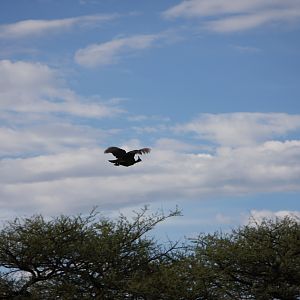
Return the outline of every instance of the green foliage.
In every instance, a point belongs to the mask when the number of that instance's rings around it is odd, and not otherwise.
[[[265,220],[260,224],[250,224],[233,231],[229,234],[216,233],[212,235],[201,235],[195,243],[195,258],[201,269],[203,266],[213,274],[211,282],[215,286],[215,290],[221,291],[223,298],[218,295],[218,299],[297,299],[300,295],[300,224],[295,220],[288,218],[281,220]]]
[[[149,214],[145,207],[130,220],[122,215],[115,220],[104,218],[93,212],[87,216],[62,216],[49,220],[36,216],[26,219],[16,219],[4,225],[0,233],[0,299],[64,299],[121,299],[144,300],[167,300],[264,299],[300,299],[300,224],[296,219],[266,220],[260,224],[256,223],[241,227],[226,234],[219,232],[212,234],[202,234],[196,239],[181,245],[172,242],[165,246],[158,243],[148,234],[157,224],[169,218],[180,214],[178,209],[166,215],[161,213]]]
[[[146,208],[136,214],[132,221],[121,215],[117,221],[112,221],[105,218],[97,218],[97,214],[93,213],[87,217],[78,216],[74,217],[61,216],[47,222],[41,215],[22,220],[18,219],[8,223],[0,233],[0,265],[5,271],[1,274],[0,293],[2,299],[12,299],[18,296],[33,299],[52,299],[56,297],[60,299],[126,299],[138,295],[139,291],[134,288],[134,294],[131,290],[133,278],[144,277],[155,270],[160,261],[165,260],[175,247],[175,244],[170,244],[168,248],[162,247],[146,235],[155,225],[169,217],[179,215],[178,210],[172,212],[166,216],[158,213],[146,216]]]

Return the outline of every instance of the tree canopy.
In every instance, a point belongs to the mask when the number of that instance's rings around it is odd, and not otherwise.
[[[47,219],[40,215],[27,218],[19,218],[5,223],[0,232],[0,299],[134,299],[138,300],[167,299],[173,300],[232,299],[300,299],[300,220],[289,218],[269,220],[240,227],[228,233],[201,234],[195,239],[186,241],[182,245],[176,242],[160,243],[149,233],[157,224],[180,214],[177,209],[165,215],[161,212],[150,214],[145,208],[135,213],[133,218],[129,219],[122,215],[114,220],[103,217],[93,212],[87,216],[61,216],[51,219]]]

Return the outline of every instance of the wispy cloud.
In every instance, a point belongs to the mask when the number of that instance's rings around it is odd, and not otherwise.
[[[162,34],[152,34],[148,35],[137,35],[129,37],[118,38],[104,43],[90,45],[85,48],[78,50],[75,55],[75,61],[79,64],[83,66],[90,67],[106,65],[117,63],[120,59],[121,55],[128,54],[138,51],[144,50],[153,47],[158,40],[162,38]]]
[[[251,46],[241,45],[231,45],[231,47],[241,53],[260,53],[262,50],[260,48]]]
[[[230,32],[241,31],[258,27],[271,23],[299,21],[300,17],[300,8],[299,1],[295,0],[279,1],[281,0],[250,0],[240,1],[236,0],[232,1],[214,0],[185,0],[179,4],[170,8],[163,13],[164,17],[169,19],[181,17],[186,18],[199,18],[203,23],[203,27],[209,30],[220,32]]]
[[[52,32],[59,33],[72,28],[76,26],[84,27],[85,26],[89,26],[109,21],[114,19],[119,15],[115,14],[108,14],[106,15],[88,15],[70,18],[49,20],[35,20],[33,19],[20,21],[15,23],[2,25],[0,27],[0,38],[12,39],[15,38],[23,38],[31,36],[44,35]]]

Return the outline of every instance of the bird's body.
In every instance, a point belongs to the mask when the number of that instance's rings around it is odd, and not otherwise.
[[[142,161],[140,157],[139,156],[137,160],[135,160],[135,155],[138,154],[143,154],[148,153],[152,150],[149,148],[144,148],[127,152],[124,150],[120,148],[116,147],[109,147],[103,152],[106,153],[111,153],[117,158],[114,160],[109,160],[109,162],[114,163],[115,167],[120,165],[125,166],[127,167],[135,164],[141,161]]]

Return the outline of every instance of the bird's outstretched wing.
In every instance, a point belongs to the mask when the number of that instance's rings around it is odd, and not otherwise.
[[[111,147],[107,148],[104,152],[105,153],[111,153],[117,158],[122,158],[126,153],[126,151],[120,148],[116,147]]]
[[[139,154],[145,154],[150,152],[152,150],[149,148],[141,148],[143,149],[133,150],[128,152],[128,153]]]

